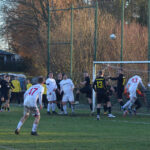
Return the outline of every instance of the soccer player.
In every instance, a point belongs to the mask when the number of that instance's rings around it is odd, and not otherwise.
[[[69,101],[71,105],[72,113],[74,113],[74,96],[73,92],[74,88],[74,85],[71,79],[68,78],[66,74],[63,75],[63,79],[60,83],[60,90],[62,94],[63,92],[62,102],[63,106],[64,114],[67,115],[67,102]]]
[[[117,80],[117,96],[118,102],[119,102],[121,107],[124,105],[122,97],[123,95],[125,82],[126,80],[125,81],[125,76],[123,75],[123,71],[124,70],[120,69],[118,71],[119,76],[117,77],[110,77],[111,80]]]
[[[6,110],[7,108],[8,112],[10,110],[9,106],[11,94],[11,89],[15,88],[14,87],[12,83],[10,81],[10,76],[9,75],[5,75],[4,78],[5,79],[1,81],[1,102],[3,102],[5,101],[5,103],[3,107],[2,108]],[[1,103],[0,108],[1,111],[1,107],[2,103]]]
[[[28,90],[32,85],[30,79],[28,79],[27,82],[26,89]]]
[[[50,115],[51,108],[52,110],[53,115],[54,114],[58,114],[55,112],[56,106],[56,93],[55,92],[57,88],[57,85],[55,79],[53,77],[53,73],[51,72],[49,73],[49,77],[46,81],[47,93],[48,106],[47,107],[47,114]]]
[[[131,108],[135,102],[137,98],[136,93],[138,87],[140,84],[145,91],[146,89],[144,85],[140,76],[136,75],[134,76],[129,79],[125,88],[129,94],[130,99],[128,100],[130,101],[125,102],[127,103],[123,105],[122,108],[124,110],[124,114],[122,115],[126,116],[128,112],[131,112]]]
[[[21,88],[20,83],[17,79],[17,77],[15,77],[13,81],[12,79],[12,83],[14,87],[12,90],[11,97],[12,102],[13,100],[17,100],[18,104],[20,104],[20,96]]]
[[[106,90],[107,92],[106,87],[106,82],[104,76],[104,72],[103,71],[99,71],[98,75],[93,84],[93,88],[96,93],[97,103],[97,120],[100,120],[100,112],[101,104],[104,103],[105,103],[106,97]]]
[[[90,106],[91,113],[93,113],[92,108],[92,90],[90,82],[90,78],[87,72],[84,72],[84,81],[79,83],[84,87],[79,90],[77,90],[76,94],[76,98],[79,99],[80,92],[86,94],[86,96],[88,100],[88,102]]]
[[[15,135],[16,134],[18,135],[22,126],[26,120],[29,116],[30,113],[32,113],[32,114],[35,118],[32,129],[31,134],[32,135],[36,136],[38,135],[37,133],[37,129],[40,119],[40,114],[39,110],[37,106],[37,102],[38,98],[39,100],[40,109],[42,109],[42,96],[44,91],[44,87],[41,85],[45,82],[44,81],[43,77],[39,77],[38,82],[38,84],[32,86],[25,92],[24,97],[24,114],[20,121],[19,122],[15,131]]]
[[[43,100],[44,108],[47,108],[47,92],[46,83],[43,84],[44,89],[43,98],[42,97]]]
[[[62,100],[62,96],[63,96],[60,91],[60,83],[62,80],[62,73],[59,73],[57,76],[56,84],[57,84],[56,94],[57,102],[57,106],[60,111],[59,114],[63,114],[64,112],[63,111]]]

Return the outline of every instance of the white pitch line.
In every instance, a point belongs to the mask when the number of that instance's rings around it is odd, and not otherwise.
[[[12,148],[5,146],[0,146],[0,148],[2,148],[6,150],[19,150],[17,149]]]
[[[150,125],[150,122],[141,122],[131,121],[131,122],[126,120],[122,121],[124,120],[104,120],[107,121],[120,122],[124,123],[135,124],[139,124]]]

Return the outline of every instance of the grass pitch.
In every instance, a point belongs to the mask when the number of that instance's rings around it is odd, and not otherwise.
[[[45,108],[41,113],[41,118],[40,123],[38,129],[39,136],[35,137],[30,135],[31,130],[34,117],[31,117],[26,121],[21,130],[20,135],[15,135],[14,132],[18,122],[23,113],[23,108],[17,107],[12,107],[10,112],[0,112],[0,150],[61,150],[150,150],[150,116],[146,116],[142,115],[132,117],[128,116],[124,118],[120,115],[116,113],[117,118],[111,119],[106,116],[101,116],[101,120],[99,121],[96,120],[95,116],[89,116],[89,112],[86,110],[76,110],[76,116],[47,116]]]

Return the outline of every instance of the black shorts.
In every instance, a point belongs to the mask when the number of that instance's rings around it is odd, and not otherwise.
[[[80,91],[81,93],[86,94],[87,99],[88,98],[92,98],[92,90],[91,86],[86,86],[80,89]]]
[[[124,90],[117,90],[117,97],[118,99],[122,99],[123,91]]]
[[[97,100],[97,104],[106,103],[106,102],[108,99],[108,98],[105,93],[98,93],[96,94]]]
[[[62,101],[63,93],[63,91],[61,94],[56,90],[55,94],[56,92],[56,98],[58,102],[61,102]]]
[[[9,92],[5,93],[2,93],[1,97],[4,97],[4,100],[9,100],[11,96],[11,93],[7,93]]]

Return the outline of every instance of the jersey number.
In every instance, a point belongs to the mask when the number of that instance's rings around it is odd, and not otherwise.
[[[133,78],[132,81],[133,83],[137,83],[138,79],[137,78]]]
[[[32,88],[29,93],[30,96],[31,94],[31,96],[39,89],[37,88]]]
[[[103,88],[103,82],[101,81],[97,81],[97,88]]]

